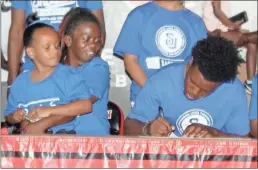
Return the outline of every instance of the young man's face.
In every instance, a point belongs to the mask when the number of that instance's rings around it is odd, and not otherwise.
[[[220,84],[221,83],[217,83],[209,81],[205,79],[197,66],[198,65],[190,65],[186,71],[184,87],[184,91],[187,98],[191,100],[194,100],[202,98],[207,96],[211,94]]]
[[[94,23],[90,22],[86,22],[78,26],[74,31],[71,38],[71,44],[70,49],[78,60],[82,62],[88,62],[92,60],[100,49],[102,45],[101,42],[101,33],[98,25]]]
[[[29,47],[31,51],[28,53],[35,63],[37,65],[39,64],[44,67],[55,67],[59,62],[61,57],[60,40],[58,35],[56,31],[53,29],[46,27],[44,28],[40,28],[35,31],[32,38],[32,43],[31,47]]]

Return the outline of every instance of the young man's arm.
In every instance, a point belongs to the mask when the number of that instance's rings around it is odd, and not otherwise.
[[[135,104],[125,121],[124,128],[126,136],[127,135],[131,135],[136,136],[141,135],[162,136],[168,136],[172,131],[174,129],[172,125],[165,119],[159,116],[159,108],[161,100],[160,97],[164,95],[164,93],[163,89],[158,88],[148,80],[141,91],[136,99]],[[155,81],[159,81],[159,78],[158,80]]]
[[[8,81],[7,80],[8,85],[11,85],[13,81],[17,76],[19,74],[20,68],[20,63],[22,54],[23,46],[22,39],[23,41],[23,34],[25,27],[25,11],[22,9],[12,8],[11,15],[11,24],[9,32],[8,45],[8,66],[9,70]]]

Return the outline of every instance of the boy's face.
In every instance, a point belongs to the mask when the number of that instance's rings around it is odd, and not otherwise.
[[[30,46],[27,51],[28,54],[32,59],[36,65],[40,65],[44,67],[55,67],[59,63],[61,56],[60,40],[57,32],[53,29],[45,27],[46,28],[40,28],[35,31],[33,35],[31,48]]]
[[[66,37],[66,44],[68,47],[72,52],[76,58],[80,63],[88,62],[92,60],[100,49],[102,45],[101,40],[101,33],[99,28],[97,24],[91,22],[87,22],[79,25],[73,32],[72,36],[70,37],[71,36]]]
[[[202,98],[207,96],[214,92],[216,88],[221,84],[219,83],[217,83],[206,80],[202,74],[197,66],[198,65],[190,65],[186,71],[184,88],[184,92],[186,96],[189,100],[194,100]]]

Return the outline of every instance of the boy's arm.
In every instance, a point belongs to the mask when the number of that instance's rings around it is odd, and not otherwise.
[[[53,107],[50,108],[50,116],[58,115],[67,116],[77,116],[83,114],[92,112],[92,105],[91,100],[79,100],[63,105],[61,105]]]
[[[51,116],[77,116],[83,114],[92,112],[92,103],[90,99],[78,99],[78,100],[70,102],[70,103],[53,107],[36,107],[30,111],[28,116],[29,120],[34,120],[38,118],[45,118]]]
[[[51,117],[44,118],[39,121],[32,123],[31,123],[27,126],[25,130],[26,134],[41,134],[45,133],[46,130],[51,127],[59,125],[72,121],[75,117],[76,116],[49,116]]]

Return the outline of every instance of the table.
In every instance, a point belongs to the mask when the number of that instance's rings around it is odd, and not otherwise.
[[[257,141],[249,139],[187,139],[179,138],[175,139],[167,138],[119,137],[114,136],[104,137],[96,137],[60,136],[40,136],[6,135],[2,135],[1,148],[1,164],[2,168],[257,168]]]

